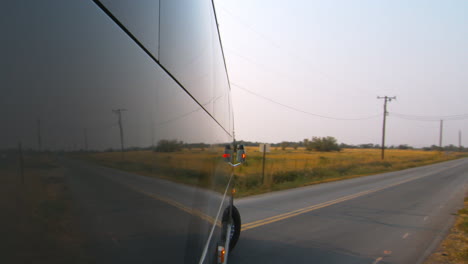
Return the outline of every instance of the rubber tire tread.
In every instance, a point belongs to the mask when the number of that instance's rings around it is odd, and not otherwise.
[[[238,210],[235,206],[233,206],[232,215],[235,226],[234,234],[230,241],[229,248],[230,253],[235,247],[239,239],[241,230],[241,221],[240,214]],[[222,220],[223,226],[222,230],[223,238],[225,238],[226,231],[224,231],[228,228],[226,226],[228,221],[229,215],[229,211],[230,207],[228,207],[224,210]]]

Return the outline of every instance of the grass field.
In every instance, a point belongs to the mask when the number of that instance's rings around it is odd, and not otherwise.
[[[244,196],[266,192],[355,177],[425,165],[466,156],[466,154],[414,150],[400,150],[390,149],[386,150],[385,160],[381,160],[381,152],[377,149],[345,149],[340,152],[309,152],[302,148],[295,149],[273,149],[270,153],[266,153],[264,174],[262,173],[263,163],[262,153],[258,151],[258,147],[246,147],[247,162],[234,170],[236,177],[236,184],[239,196]],[[165,153],[159,153],[151,151],[135,151],[125,152],[124,156],[119,152],[109,152],[81,154],[80,157],[103,165],[152,177],[160,177],[187,184],[223,190],[226,178],[213,178],[212,172],[222,170],[229,171],[228,166],[224,166],[221,156],[222,150],[213,151],[197,149],[185,149],[179,152]],[[218,175],[223,173],[214,173]]]

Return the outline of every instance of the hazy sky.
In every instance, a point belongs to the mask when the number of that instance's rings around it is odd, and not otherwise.
[[[217,12],[230,79],[237,139],[266,142],[297,141],[314,136],[334,136],[341,142],[352,144],[369,143],[380,144],[383,104],[376,96],[398,96],[388,107],[387,145],[428,146],[439,142],[439,117],[465,114],[465,120],[445,120],[443,145],[458,144],[458,130],[463,131],[463,145],[468,147],[468,110],[465,103],[468,97],[468,1],[304,1],[216,0]],[[0,122],[4,128],[0,132],[0,149],[14,147],[20,140],[26,148],[39,147],[41,141],[44,149],[80,149],[88,143],[90,149],[119,148],[119,127],[113,109],[127,109],[123,115],[123,127],[126,146],[148,146],[161,139],[175,139],[187,142],[223,143],[230,140],[231,121],[228,88],[210,1],[174,0],[162,1],[135,1],[131,6],[125,1],[104,1],[150,51],[186,88],[186,93],[122,30],[92,1],[54,0],[36,2],[24,1],[10,1],[0,9],[0,29],[5,38],[0,43],[2,62],[0,66]],[[407,118],[432,118],[431,122],[401,119],[402,115]],[[368,118],[363,120],[342,120]]]
[[[439,145],[439,122],[412,121],[399,118],[391,113],[430,117],[437,120],[439,116],[468,114],[468,5],[467,1],[295,1],[259,0],[216,0],[217,14],[232,86],[236,133],[238,139],[273,142],[285,140],[297,141],[314,136],[334,136],[341,142],[356,144],[361,143],[381,143],[383,100],[377,100],[377,96],[397,96],[397,100],[388,104],[387,145],[407,144],[417,146]],[[444,121],[444,145],[453,144],[458,145],[458,130],[463,131],[463,145],[468,146],[468,119]],[[358,121],[343,121],[321,118],[297,112],[270,102],[243,90],[247,89],[281,103],[315,114],[339,118],[359,118],[380,115],[374,118]]]

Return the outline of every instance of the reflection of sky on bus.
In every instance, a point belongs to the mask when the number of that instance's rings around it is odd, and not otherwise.
[[[235,84],[232,89],[237,135],[241,139],[276,142],[286,140],[296,141],[313,136],[334,136],[341,142],[357,144],[362,143],[380,143],[382,117],[360,121],[338,121],[310,116],[278,105],[246,92],[243,88],[267,97],[273,100],[311,113],[340,118],[356,118],[382,114],[383,100],[376,100],[377,96],[397,96],[397,100],[389,103],[388,108],[389,112],[421,116],[444,116],[468,113],[467,101],[468,91],[468,1],[279,1],[215,0],[231,81]],[[389,114],[387,130],[387,141],[389,145],[408,144],[418,146],[438,145],[439,133],[439,121],[427,122],[402,119]],[[458,131],[462,129],[464,146],[468,146],[468,119],[444,122],[444,145],[453,144],[458,145]]]
[[[1,43],[2,56],[0,84],[1,88],[0,108],[4,114],[0,116],[0,121],[4,127],[0,141],[0,148],[14,147],[20,140],[26,148],[37,148],[37,127],[40,127],[43,149],[82,149],[86,136],[91,149],[119,148],[119,129],[113,109],[127,109],[122,112],[125,147],[147,147],[161,139],[175,139],[191,143],[222,143],[230,140],[226,131],[231,131],[228,88],[216,28],[212,18],[213,14],[211,2],[194,6],[199,9],[190,16],[185,14],[190,7],[181,8],[187,1],[174,1],[161,3],[161,19],[139,17],[157,15],[158,1],[137,2],[131,10],[125,1],[103,1],[109,8],[148,49],[180,82],[187,92],[178,85],[120,28],[92,1],[67,2],[51,0],[44,3],[17,1],[5,4],[0,13],[2,21],[0,28],[5,38]],[[154,21],[160,21],[162,25],[153,27]],[[154,45],[159,42],[154,35],[160,36],[159,47]],[[217,125],[209,115],[216,118]],[[175,30],[181,27],[187,30]]]

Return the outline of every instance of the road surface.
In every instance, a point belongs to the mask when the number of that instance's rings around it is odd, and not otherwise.
[[[453,222],[454,214],[462,205],[464,195],[467,189],[468,169],[468,159],[461,159],[422,167],[300,188],[239,199],[235,203],[241,213],[243,228],[237,247],[230,257],[230,263],[405,263],[412,264],[422,262],[435,247]],[[76,211],[89,238],[89,248],[99,263],[198,263],[212,225],[216,225],[216,217],[223,195],[158,179],[154,179],[71,160],[63,160],[64,167],[69,168],[67,178],[77,207]],[[214,237],[219,236],[217,227]]]

